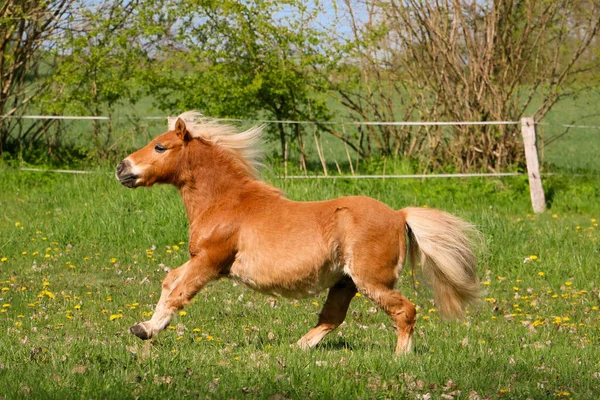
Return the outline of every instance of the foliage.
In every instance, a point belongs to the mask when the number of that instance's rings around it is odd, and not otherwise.
[[[522,115],[535,113],[537,120],[543,119],[556,102],[599,77],[596,67],[600,10],[596,1],[564,0],[559,2],[513,1],[454,2],[347,0],[342,4],[304,0],[271,1],[211,0],[103,0],[99,1],[59,0],[39,3],[8,1],[0,8],[2,41],[0,147],[11,141],[10,152],[29,153],[33,147],[46,148],[46,157],[61,159],[55,147],[63,145],[65,134],[75,135],[82,125],[6,118],[24,113],[27,107],[42,114],[103,115],[108,121],[94,121],[92,132],[78,149],[101,161],[115,157],[126,140],[142,133],[137,128],[127,129],[117,121],[128,119],[135,123],[152,112],[146,105],[152,102],[161,113],[176,114],[191,108],[216,118],[316,121],[312,124],[268,124],[269,139],[279,143],[278,157],[285,162],[298,156],[301,171],[310,168],[310,151],[317,151],[321,165],[328,164],[320,142],[340,138],[347,160],[383,156],[403,157],[422,171],[503,170],[519,168],[523,159],[517,126],[403,127],[391,125],[334,125],[331,120],[385,121],[420,120],[438,121],[461,120],[473,121],[518,120]]]

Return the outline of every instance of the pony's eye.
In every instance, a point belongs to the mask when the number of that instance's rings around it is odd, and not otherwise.
[[[156,144],[154,148],[155,152],[160,153],[164,153],[167,149],[161,144]]]

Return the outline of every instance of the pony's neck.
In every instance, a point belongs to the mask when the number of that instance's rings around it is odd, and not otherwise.
[[[187,213],[190,225],[197,219],[202,217],[208,210],[217,207],[226,207],[230,203],[238,201],[247,183],[254,179],[244,173],[243,169],[236,165],[236,160],[230,155],[210,144],[201,143],[194,140],[188,144],[185,165],[178,185]]]

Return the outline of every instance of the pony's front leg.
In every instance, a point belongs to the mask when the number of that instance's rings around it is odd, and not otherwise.
[[[206,267],[200,258],[193,258],[180,267],[169,272],[163,281],[161,296],[153,314],[150,320],[136,324],[130,328],[131,333],[144,340],[150,339],[166,328],[169,324],[175,312],[180,309],[191,300],[196,293],[205,285],[218,277],[218,273]]]

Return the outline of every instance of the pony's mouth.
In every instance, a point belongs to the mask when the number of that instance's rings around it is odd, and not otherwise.
[[[128,160],[124,160],[118,164],[116,168],[116,172],[115,177],[119,180],[121,184],[127,187],[132,188],[136,187],[136,183],[139,177],[135,174],[131,172],[131,166]]]
[[[128,174],[123,176],[119,176],[118,178],[121,184],[127,187],[132,188],[136,187],[136,183],[138,179],[137,175],[132,174]]]

